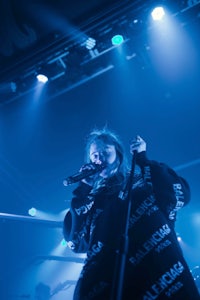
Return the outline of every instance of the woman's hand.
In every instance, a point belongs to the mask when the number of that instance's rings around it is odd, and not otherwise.
[[[82,181],[82,182],[91,186],[93,186],[94,182],[96,181],[99,176],[99,173],[96,173],[90,176],[88,176],[80,181]],[[95,164],[93,163],[87,163],[89,164],[85,164],[80,168],[80,172],[84,173],[85,170],[87,172],[89,170],[95,170],[96,168],[95,169]]]
[[[139,153],[143,151],[146,151],[146,142],[138,135],[137,134],[136,138],[131,141],[130,146],[130,150],[131,154],[135,154],[134,153],[135,150],[138,154]]]

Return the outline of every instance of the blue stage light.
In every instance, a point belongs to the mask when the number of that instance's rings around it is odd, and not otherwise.
[[[62,239],[61,244],[63,246],[67,246],[67,243],[65,239]]]
[[[33,207],[32,208],[28,210],[28,214],[33,217],[37,215],[36,214],[37,210]]]
[[[113,46],[119,45],[123,43],[124,39],[122,35],[117,35],[113,36],[111,40],[113,45],[115,45]]]

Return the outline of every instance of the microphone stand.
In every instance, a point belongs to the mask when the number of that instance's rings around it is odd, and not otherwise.
[[[132,158],[132,162],[131,169],[125,188],[122,192],[122,197],[120,197],[125,203],[124,211],[123,228],[120,244],[119,250],[117,254],[116,269],[114,275],[113,283],[111,293],[111,300],[121,300],[122,298],[123,287],[125,270],[126,259],[128,251],[129,245],[128,231],[129,227],[129,221],[131,209],[131,192],[133,183],[136,161],[136,157],[137,151],[134,151]]]

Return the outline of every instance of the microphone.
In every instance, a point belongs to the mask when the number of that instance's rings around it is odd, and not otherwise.
[[[91,166],[92,164],[95,168],[90,169],[86,169],[78,172],[73,175],[70,176],[63,180],[63,184],[64,186],[68,186],[69,185],[77,182],[82,180],[103,170],[106,166],[106,164],[105,163],[101,164],[96,164],[92,163]]]

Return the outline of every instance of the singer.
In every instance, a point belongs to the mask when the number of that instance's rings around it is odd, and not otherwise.
[[[74,300],[162,300],[168,299],[175,300],[195,300],[200,299],[197,288],[178,242],[174,228],[178,210],[185,206],[190,200],[190,189],[186,180],[165,164],[149,159],[146,154],[146,143],[140,135],[133,139],[130,144],[131,161],[135,162],[134,173],[129,166],[123,145],[117,135],[107,129],[92,131],[88,136],[86,146],[86,164],[81,168],[92,169],[94,165],[105,165],[103,169],[89,176],[81,178],[74,190],[70,209],[64,219],[63,232],[69,248],[76,253],[88,253],[74,292]],[[118,260],[123,244],[124,223],[128,225],[128,243],[124,252],[125,264],[123,275],[120,282],[115,281],[116,276]],[[113,296],[118,284],[122,285],[122,295]],[[129,197],[126,192],[127,182],[132,182]],[[128,219],[126,212],[127,203],[131,204]],[[130,181],[130,174],[133,174],[133,180]]]

